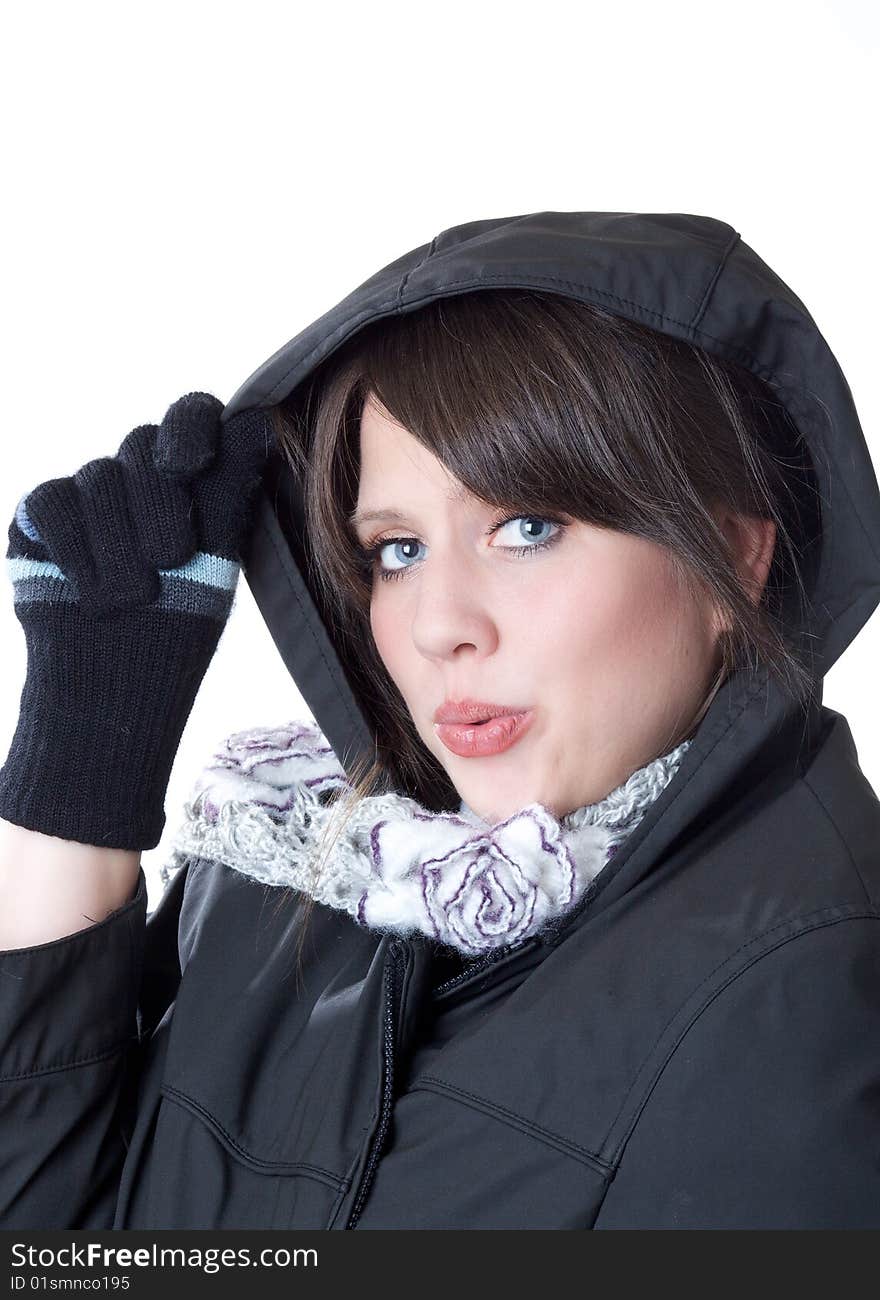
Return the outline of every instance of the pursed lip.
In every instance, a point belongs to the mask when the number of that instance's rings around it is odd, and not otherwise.
[[[487,758],[506,752],[528,732],[534,719],[534,709],[489,719],[481,725],[473,722],[444,724],[440,723],[435,724],[435,732],[443,745],[454,754],[462,759]]]
[[[529,706],[514,706],[497,704],[466,698],[458,701],[446,700],[434,713],[434,722],[442,724],[467,723],[477,723],[488,719],[524,713]]]

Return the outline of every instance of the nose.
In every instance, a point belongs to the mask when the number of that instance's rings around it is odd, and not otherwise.
[[[494,652],[497,642],[497,626],[479,576],[459,553],[440,555],[436,549],[424,565],[418,579],[418,589],[412,616],[411,631],[414,647],[427,658],[440,661],[456,656],[463,647],[472,647],[481,658]]]

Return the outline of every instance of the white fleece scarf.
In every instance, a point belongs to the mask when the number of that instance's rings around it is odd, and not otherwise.
[[[458,812],[433,812],[411,798],[392,793],[352,800],[352,786],[328,742],[315,723],[294,721],[280,727],[264,727],[233,733],[199,776],[171,850],[172,865],[161,870],[165,885],[188,856],[216,860],[263,884],[295,888],[329,907],[346,911],[361,925],[406,934],[416,930],[471,957],[518,943],[565,915],[582,897],[586,889],[676,773],[690,740],[641,768],[603,799],[558,819],[543,805],[535,802],[495,825],[483,820],[462,802]]]

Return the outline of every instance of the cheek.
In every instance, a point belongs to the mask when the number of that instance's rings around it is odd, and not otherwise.
[[[374,597],[370,609],[370,622],[372,634],[378,652],[386,668],[392,677],[396,677],[394,658],[395,647],[400,647],[401,641],[395,620],[389,612],[388,603]]]
[[[375,599],[372,599],[370,606],[370,625],[373,638],[380,653],[384,659],[383,644],[385,634],[385,630],[382,612]]]
[[[523,642],[538,659],[551,655],[562,676],[567,666],[576,671],[583,666],[595,673],[630,673],[635,665],[646,661],[656,666],[669,658],[678,659],[683,640],[686,644],[696,630],[694,608],[666,564],[639,557],[641,562],[619,566],[611,564],[582,567],[569,573],[563,586],[549,584],[529,595],[529,619],[520,621]]]

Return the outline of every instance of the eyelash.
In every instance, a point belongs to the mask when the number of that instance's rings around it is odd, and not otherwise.
[[[502,548],[508,554],[525,557],[550,548],[563,536],[565,525],[563,521],[544,515],[533,515],[518,513],[495,522],[485,531],[487,536],[493,535],[507,524],[519,519],[535,519],[553,524],[559,530],[548,539],[530,546],[510,547]],[[396,543],[415,541],[419,539],[402,536],[393,536],[379,539],[358,549],[368,570],[376,569],[381,581],[392,581],[400,579],[410,572],[416,565],[408,565],[396,570],[387,570],[377,566],[382,551],[386,546]]]

